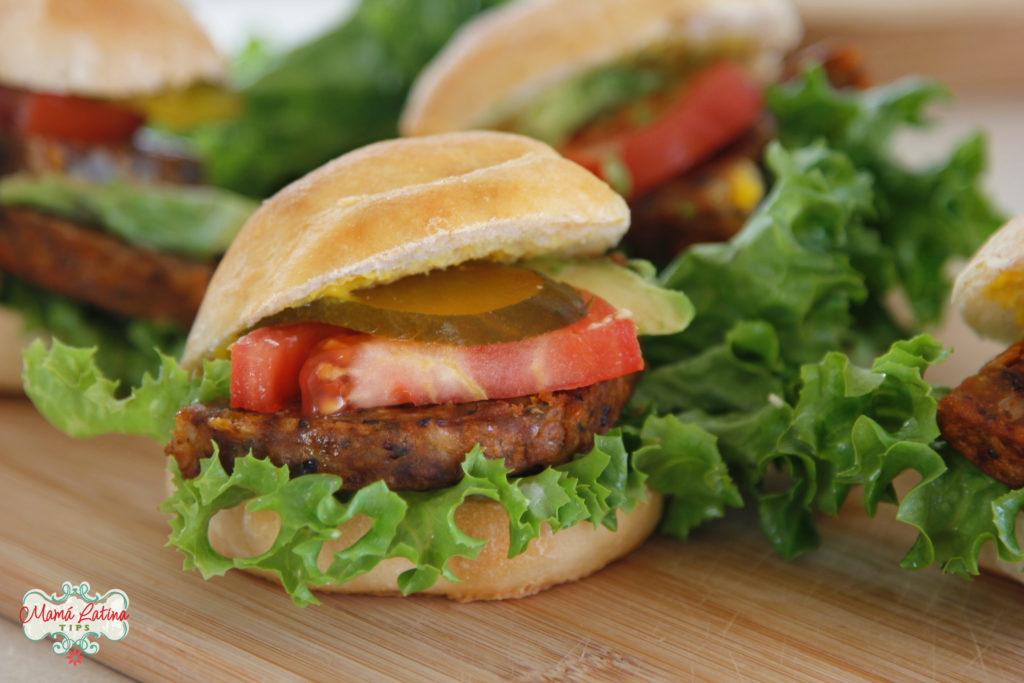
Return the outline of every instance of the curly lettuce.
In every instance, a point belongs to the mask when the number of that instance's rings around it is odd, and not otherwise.
[[[184,405],[228,398],[230,382],[230,362],[223,360],[205,361],[202,372],[194,375],[183,370],[173,358],[153,351],[160,361],[156,376],[146,373],[128,396],[121,396],[120,383],[107,377],[96,362],[97,349],[72,347],[55,339],[49,348],[37,339],[23,353],[24,364],[23,385],[27,395],[44,417],[61,430],[74,437],[89,437],[110,433],[143,435],[164,444],[170,438],[175,412]]]
[[[909,127],[921,127],[927,123],[926,106],[950,96],[945,87],[933,81],[910,77],[863,92],[830,88],[824,70],[815,67],[793,82],[771,88],[766,99],[778,126],[778,138],[791,150],[821,141],[847,156],[855,167],[872,177],[872,211],[863,219],[882,247],[860,255],[855,264],[864,272],[873,300],[860,323],[869,323],[885,293],[896,286],[902,289],[919,324],[934,322],[940,317],[949,295],[949,280],[944,268],[951,258],[970,256],[1005,219],[980,186],[986,163],[984,136],[976,133],[959,142],[946,157],[924,168],[911,168],[893,153],[895,135]]]
[[[1022,559],[1013,533],[1024,492],[1012,491],[983,474],[940,441],[935,416],[938,394],[923,378],[923,371],[946,356],[937,343],[926,335],[903,341],[906,332],[884,303],[893,292],[905,291],[919,322],[934,318],[950,287],[944,266],[955,255],[972,253],[999,224],[999,215],[978,185],[984,149],[976,136],[959,146],[946,162],[924,169],[909,169],[891,156],[888,143],[899,128],[923,122],[923,106],[942,92],[931,83],[907,81],[863,93],[834,91],[816,69],[794,83],[774,89],[768,98],[779,121],[781,141],[768,146],[765,160],[775,180],[771,192],[740,233],[729,244],[701,245],[682,255],[661,274],[663,284],[686,291],[697,309],[693,324],[677,336],[647,341],[654,367],[641,381],[634,402],[645,409],[672,413],[715,436],[729,472],[749,504],[756,505],[765,534],[781,557],[792,558],[819,545],[816,516],[836,513],[855,487],[862,487],[862,504],[872,516],[881,502],[898,505],[897,518],[919,530],[917,540],[901,564],[915,569],[938,563],[944,570],[961,575],[977,573],[977,553],[985,542],[994,542],[1002,559]],[[899,500],[892,481],[906,471],[916,471],[921,481]]]
[[[631,468],[622,435],[617,431],[598,437],[592,450],[565,464],[528,476],[510,478],[502,461],[485,458],[478,447],[468,453],[462,467],[465,476],[457,485],[428,492],[392,491],[381,481],[351,494],[336,495],[342,482],[336,475],[316,474],[290,478],[288,469],[251,456],[236,459],[229,475],[216,456],[203,461],[199,476],[183,480],[174,462],[170,467],[177,491],[161,505],[161,511],[172,515],[170,543],[185,554],[185,569],[198,569],[206,579],[232,568],[259,568],[274,573],[298,606],[318,603],[310,588],[347,581],[374,568],[383,559],[404,557],[411,565],[398,579],[399,590],[407,594],[430,588],[439,578],[458,581],[449,564],[453,557],[475,558],[486,541],[468,536],[454,523],[454,510],[471,495],[499,501],[509,513],[510,558],[523,552],[545,523],[555,532],[582,523],[616,529],[616,510],[630,511],[646,497],[644,484],[674,498],[674,515],[701,521],[738,497],[721,472],[710,471],[705,462],[712,461],[713,443],[703,443],[704,458],[692,456],[691,442],[682,435],[652,427],[652,434],[645,438],[643,463]],[[272,510],[280,516],[280,530],[272,546],[262,554],[245,558],[226,558],[211,547],[208,536],[209,523],[216,513],[243,504],[249,511]],[[370,528],[355,544],[335,553],[326,569],[318,563],[323,543],[338,536],[337,527],[360,513],[371,520]],[[674,469],[694,476],[683,490],[678,485],[681,478],[665,475]],[[722,485],[722,490],[706,489],[696,483],[706,478]],[[688,428],[678,424],[674,430],[685,432]]]

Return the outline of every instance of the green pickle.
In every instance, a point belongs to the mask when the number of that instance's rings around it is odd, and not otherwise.
[[[324,322],[383,337],[430,343],[473,346],[517,341],[565,327],[586,317],[590,300],[571,286],[557,282],[535,271],[517,266],[487,262],[471,262],[446,269],[407,277],[392,283],[356,290],[347,299],[319,298],[304,305],[287,309],[261,321],[257,327],[300,321]]]

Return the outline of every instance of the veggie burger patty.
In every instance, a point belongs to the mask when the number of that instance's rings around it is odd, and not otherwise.
[[[154,320],[172,320],[187,328],[196,314],[213,271],[213,264],[173,254],[163,253],[132,245],[102,231],[31,209],[8,208],[0,210],[0,270],[39,286],[115,313]]]
[[[201,458],[211,457],[216,442],[224,469],[231,471],[234,459],[248,454],[290,467],[293,476],[318,472],[337,474],[343,478],[342,490],[356,490],[381,479],[393,490],[427,490],[455,484],[462,476],[461,465],[467,452],[479,443],[486,458],[503,458],[516,475],[541,467],[560,464],[592,447],[595,433],[604,433],[615,423],[635,384],[635,375],[627,375],[577,389],[542,393],[517,398],[441,404],[420,407],[406,406],[364,409],[323,416],[302,415],[298,410],[264,413],[230,409],[226,404],[194,404],[178,411],[173,438],[164,451],[175,458],[184,477],[190,478],[199,474]]]

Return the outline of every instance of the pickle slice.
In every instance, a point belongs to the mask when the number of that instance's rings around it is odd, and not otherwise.
[[[404,278],[392,283],[353,291],[348,299],[321,298],[304,305],[287,309],[261,321],[256,327],[299,321],[324,322],[383,337],[453,345],[482,345],[517,341],[565,327],[585,317],[590,303],[579,291],[526,268],[486,262],[473,262],[446,269]]]

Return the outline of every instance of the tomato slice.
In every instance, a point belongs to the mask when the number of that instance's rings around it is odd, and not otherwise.
[[[137,111],[99,100],[43,93],[30,93],[25,95],[16,113],[16,124],[22,133],[58,138],[71,141],[91,143],[105,143],[125,141],[131,138],[134,133],[144,122],[144,117]]]
[[[339,327],[321,323],[298,323],[258,329],[237,340],[231,350],[232,362],[230,384],[231,408],[264,412],[277,412],[300,398],[299,377],[300,368],[314,346],[326,337],[339,334]]]
[[[412,403],[418,405],[513,397],[580,387],[640,370],[643,366],[634,322],[603,300],[594,298],[585,318],[564,328],[516,342],[475,346],[453,346],[390,339],[364,334],[322,323],[299,323],[261,328],[239,339],[232,347],[231,400],[232,408],[274,413],[296,402],[301,394],[305,414],[330,414],[345,410]]]
[[[303,411],[308,414],[331,414],[349,409],[411,404],[420,405],[518,397],[542,392],[576,388],[641,370],[643,365],[634,322],[603,300],[594,298],[586,317],[567,327],[515,342],[475,346],[440,345],[348,334],[324,339],[313,350],[300,371]]]
[[[702,161],[754,124],[763,107],[763,90],[734,62],[724,61],[713,64],[698,73],[673,95],[658,94],[630,106],[611,118],[584,129],[564,147],[562,154],[619,188],[630,198],[642,195],[683,171]],[[630,177],[629,187],[621,187],[613,173],[615,162],[623,164]],[[651,121],[638,127],[635,122],[641,112],[649,113]]]

